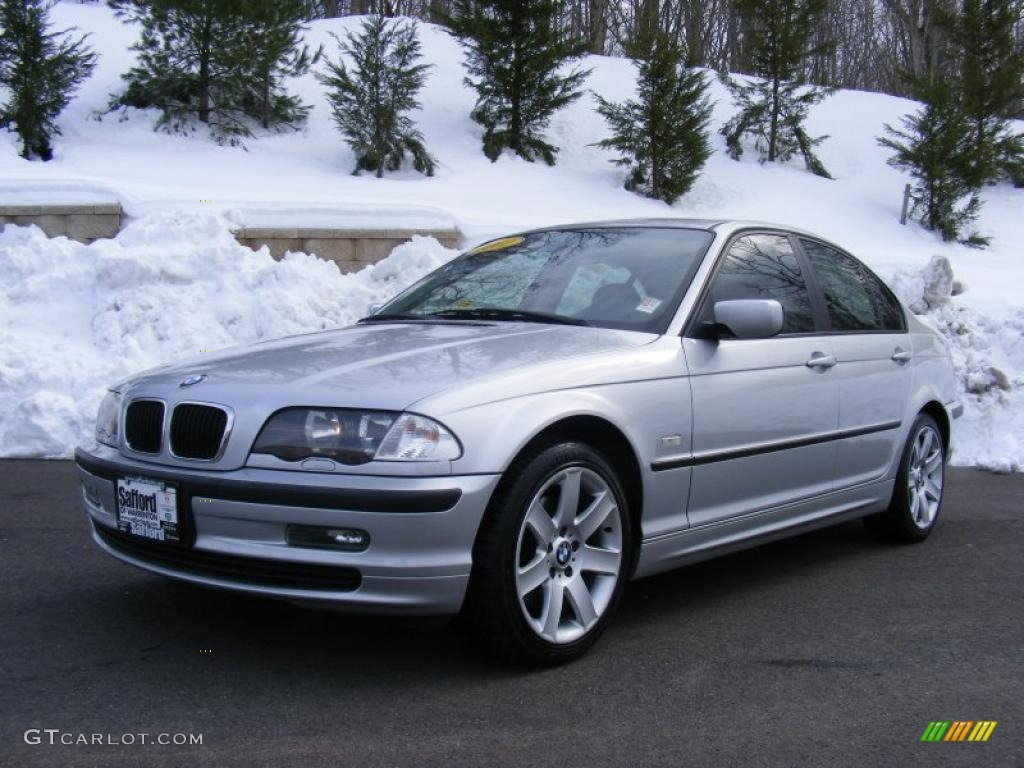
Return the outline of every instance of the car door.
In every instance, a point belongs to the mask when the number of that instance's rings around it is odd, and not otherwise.
[[[838,420],[838,386],[831,370],[835,358],[830,337],[822,333],[824,306],[808,285],[806,264],[793,239],[781,232],[756,232],[734,237],[711,277],[702,302],[682,341],[690,374],[693,414],[691,494],[687,513],[691,527],[710,524],[828,492],[832,486],[836,449],[834,438]],[[713,318],[714,302],[732,299],[776,299],[784,310],[783,328],[778,336],[765,339],[710,338],[700,329]]]
[[[837,445],[836,488],[843,488],[877,479],[885,473],[900,446],[898,441],[912,383],[911,360],[912,351],[902,307],[883,282],[854,257],[817,240],[800,237],[799,243],[824,295],[832,341],[837,361],[833,374],[839,385],[839,426],[843,436]]]

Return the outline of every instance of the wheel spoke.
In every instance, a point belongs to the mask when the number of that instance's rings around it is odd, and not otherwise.
[[[933,478],[929,477],[925,479],[924,491],[925,495],[934,501],[939,501],[941,497],[941,488]]]
[[[932,430],[925,428],[921,434],[921,449],[919,452],[919,456],[924,457],[928,456],[932,452],[933,438]]]
[[[535,559],[518,570],[518,579],[519,595],[523,597],[530,593],[550,578],[550,566],[543,551],[539,551]]]
[[[585,583],[581,578],[575,578],[569,584],[566,591],[571,606],[579,622],[584,629],[588,628],[597,618],[592,596]]]
[[[942,452],[936,449],[925,461],[925,468],[928,474],[932,474],[940,469],[942,462]]]
[[[550,580],[545,592],[545,602],[540,621],[542,635],[552,640],[556,639],[562,611],[564,594],[564,585]]]
[[[541,504],[538,498],[531,505],[525,521],[533,531],[539,540],[545,544],[550,542],[554,537],[557,529],[554,522],[547,512]]]
[[[582,474],[581,470],[574,468],[566,471],[559,483],[560,487],[560,494],[557,509],[553,519],[556,528],[564,527],[574,522],[579,505]]]
[[[584,545],[582,552],[580,571],[590,572],[614,575],[618,573],[621,557],[618,551]]]
[[[608,491],[603,491],[584,512],[577,525],[581,540],[585,542],[594,534],[616,508],[616,504],[613,495]]]
[[[919,490],[915,490],[914,501],[914,517],[919,523],[926,524],[928,521],[928,508],[923,493]]]

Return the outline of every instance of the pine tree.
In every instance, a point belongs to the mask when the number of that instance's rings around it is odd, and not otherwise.
[[[612,162],[629,168],[625,185],[628,189],[671,204],[691,188],[710,154],[707,129],[711,114],[711,105],[707,96],[708,82],[702,72],[685,68],[685,51],[676,39],[661,30],[650,35],[636,50],[638,73],[638,98],[614,105],[597,94],[598,112],[609,122],[613,136],[600,142],[597,146],[617,150],[623,155]]]
[[[466,51],[467,84],[477,91],[477,102],[471,114],[472,119],[483,127],[483,152],[494,162],[506,148],[531,162],[538,157],[553,166],[558,149],[543,138],[553,113],[582,96],[581,86],[590,71],[574,68],[566,73],[564,69],[586,53],[587,43],[584,39],[572,39],[558,25],[559,2],[551,0],[456,0],[446,21]]]
[[[254,0],[246,10],[250,20],[246,42],[251,55],[250,61],[251,70],[242,81],[245,92],[242,103],[244,109],[265,129],[298,129],[305,123],[311,107],[285,90],[283,79],[304,75],[320,58],[323,49],[319,48],[312,52],[301,40],[308,9],[306,0]]]
[[[22,157],[29,159],[37,157],[45,162],[53,158],[51,138],[61,133],[56,121],[81,83],[91,75],[98,56],[85,44],[86,35],[75,40],[65,37],[70,30],[50,33],[48,14],[53,3],[42,0],[0,0],[0,85],[8,91],[8,100],[0,106],[0,126],[12,126],[22,142]]]
[[[811,44],[812,37],[827,7],[828,0],[733,0],[748,31],[743,47],[750,57],[757,80],[744,82],[723,75],[723,81],[741,110],[722,129],[730,156],[738,160],[743,152],[741,141],[745,134],[753,135],[762,162],[785,162],[797,153],[801,154],[809,171],[824,178],[832,178],[813,151],[827,136],[811,138],[803,126],[809,109],[830,94],[832,90],[805,83],[804,68],[806,61],[832,50],[832,43]]]
[[[316,55],[300,44],[303,4],[291,0],[111,0],[121,17],[141,24],[141,39],[131,48],[139,53],[137,64],[123,76],[127,88],[113,99],[111,107],[154,107],[162,111],[156,129],[174,133],[193,132],[197,123],[207,125],[216,141],[235,145],[251,135],[255,123],[274,129],[301,127],[310,109],[284,90],[283,79],[307,72]]]
[[[944,79],[931,82],[917,81],[914,92],[925,102],[916,113],[902,118],[902,130],[885,125],[887,136],[878,139],[879,144],[895,152],[887,163],[910,173],[914,181],[911,194],[911,214],[928,229],[938,232],[945,241],[957,241],[974,246],[985,246],[988,241],[974,232],[972,228],[981,208],[978,186],[973,180],[974,156],[972,123],[962,108],[953,84]]]
[[[365,170],[374,172],[379,179],[386,170],[399,170],[407,152],[416,170],[432,176],[436,163],[425,147],[422,136],[407,113],[419,108],[418,93],[424,84],[429,65],[420,63],[421,53],[414,22],[388,21],[383,16],[372,16],[364,20],[359,34],[348,33],[344,41],[335,37],[341,53],[351,57],[351,69],[341,60],[327,63],[327,74],[319,77],[328,90],[327,96],[337,126],[356,156],[355,174]]]
[[[1024,51],[1014,36],[1015,25],[1024,20],[1024,3],[1020,0],[963,0],[958,12],[944,14],[944,20],[959,60],[959,88],[965,113],[972,126],[972,147],[973,159],[970,181],[979,186],[1006,176],[1024,181],[1024,135],[1015,133],[1008,118],[1019,108],[1024,97]]]

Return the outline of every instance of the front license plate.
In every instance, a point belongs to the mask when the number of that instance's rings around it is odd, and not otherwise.
[[[177,496],[178,489],[174,484],[150,479],[125,477],[117,480],[117,523],[120,531],[151,540],[180,543],[182,539],[178,513]]]

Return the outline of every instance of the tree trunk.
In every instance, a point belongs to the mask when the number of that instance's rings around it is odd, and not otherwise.
[[[705,9],[703,0],[690,0],[685,2],[683,12],[684,16],[683,20],[686,55],[686,66],[691,67],[704,66],[706,62],[704,32],[704,19]]]
[[[598,55],[604,55],[607,37],[606,0],[589,0],[589,49],[591,53]]]
[[[439,24],[444,22],[444,19],[447,12],[447,4],[446,0],[430,0],[429,7],[429,19],[431,22]]]
[[[199,93],[198,118],[200,122],[209,123],[210,119],[210,61],[212,54],[211,26],[212,22],[210,15],[213,9],[207,8],[203,21],[201,36],[200,62],[199,73]]]
[[[262,126],[265,130],[269,128],[270,108],[270,74],[268,70],[263,73],[262,104]]]
[[[779,112],[779,96],[780,82],[777,76],[773,76],[772,89],[772,102],[768,154],[768,162],[774,162],[776,158],[776,151],[778,130]]]

